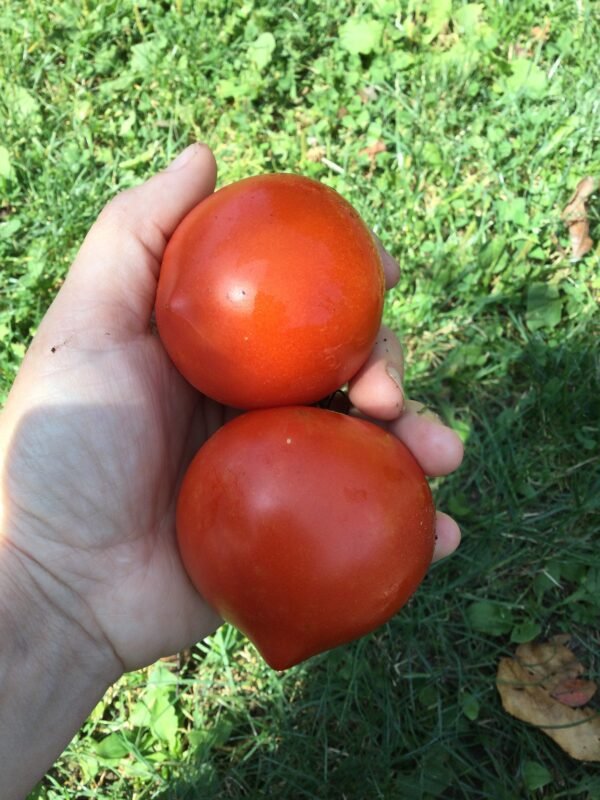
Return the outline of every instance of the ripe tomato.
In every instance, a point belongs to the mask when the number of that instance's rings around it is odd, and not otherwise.
[[[381,259],[373,236],[352,207],[336,191],[308,178],[290,174],[271,174],[249,178],[222,188],[194,208],[178,227],[167,246],[161,268],[156,305],[156,317],[160,336],[172,360],[186,379],[204,393],[222,403],[245,409],[270,406],[313,403],[339,388],[358,371],[370,353],[379,328],[383,305],[384,281]]]
[[[273,668],[284,669],[317,653],[359,637],[381,625],[403,605],[421,582],[432,559],[434,539],[434,505],[424,473],[405,446],[389,433],[367,421],[312,407],[288,407],[251,411],[234,419],[214,434],[197,453],[184,479],[177,506],[177,532],[182,560],[195,587],[216,610],[248,636]]]

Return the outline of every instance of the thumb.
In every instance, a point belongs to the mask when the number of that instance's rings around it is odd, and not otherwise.
[[[210,148],[201,144],[193,144],[184,150],[167,168],[144,183],[120,193],[108,203],[89,232],[48,315],[56,320],[57,313],[70,320],[72,328],[116,325],[132,334],[147,329],[154,303],[160,265],[166,244],[178,224],[189,211],[214,190],[216,179],[216,163]]]

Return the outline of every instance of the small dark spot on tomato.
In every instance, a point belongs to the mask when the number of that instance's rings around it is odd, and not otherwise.
[[[57,349],[57,347],[56,346],[52,346],[51,349],[51,353],[55,353]]]

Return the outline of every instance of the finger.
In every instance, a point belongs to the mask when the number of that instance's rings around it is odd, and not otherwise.
[[[385,285],[388,290],[397,284],[400,276],[400,269],[398,264],[394,258],[389,254],[376,234],[373,234],[378,248],[385,276]]]
[[[161,259],[167,241],[179,223],[190,210],[214,190],[216,179],[216,162],[210,149],[205,144],[195,143],[186,148],[166,169],[158,173],[142,184],[121,192],[107,204],[87,238],[94,244],[105,242],[106,234],[113,230],[119,234],[129,234],[139,240],[157,260]]]
[[[406,400],[404,407],[404,411],[401,416],[390,424],[389,428],[411,451],[427,475],[432,476],[439,476],[446,475],[458,468],[462,461],[464,450],[463,445],[458,435],[451,429],[443,424],[438,417],[426,409],[424,405],[415,401]]]
[[[442,512],[437,512],[436,517],[436,540],[432,562],[435,562],[452,554],[460,544],[461,536],[460,528],[454,520],[446,514]]]
[[[382,325],[372,352],[368,360],[349,383],[349,395],[351,403],[365,416],[383,420],[393,420],[401,415],[404,399],[402,387],[404,362],[401,345],[394,333],[386,326]]]
[[[163,253],[170,235],[188,212],[215,189],[216,166],[213,154],[205,145],[195,144],[185,149],[170,166],[144,183],[121,193],[108,203],[89,232],[57,298],[61,313],[69,313],[83,324],[100,326],[114,324],[119,311],[119,322],[130,329],[146,329],[155,300],[156,284]]]

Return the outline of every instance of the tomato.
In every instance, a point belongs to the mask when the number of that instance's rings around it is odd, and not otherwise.
[[[266,174],[227,185],[203,201],[186,216],[169,241],[161,267],[156,304],[157,327],[166,350],[184,377],[202,392],[220,402],[242,409],[316,402],[346,383],[366,361],[377,335],[383,308],[384,278],[380,255],[372,235],[350,204],[331,188],[307,178],[290,174]]]
[[[177,505],[177,534],[182,560],[195,587],[211,606],[252,640],[272,668],[285,669],[313,655],[356,638],[380,626],[403,606],[422,580],[432,559],[435,509],[424,473],[406,447],[388,432],[365,420],[314,407],[288,407],[248,411],[219,429],[198,452],[184,478]]]

